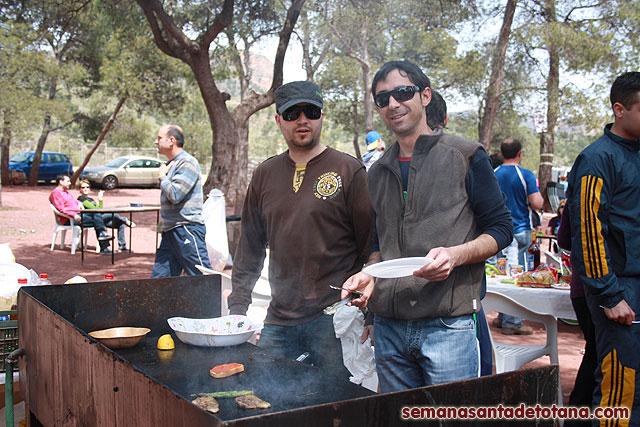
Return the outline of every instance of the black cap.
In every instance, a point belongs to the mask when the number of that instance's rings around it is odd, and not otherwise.
[[[277,113],[280,114],[295,104],[308,103],[316,106],[322,108],[323,104],[322,95],[318,86],[314,83],[310,81],[295,81],[279,87],[275,92],[275,100]]]

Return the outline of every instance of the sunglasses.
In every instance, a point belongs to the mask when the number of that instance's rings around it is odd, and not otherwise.
[[[290,121],[297,120],[299,117],[301,112],[304,113],[306,118],[310,120],[316,120],[320,118],[323,110],[319,107],[312,105],[305,105],[303,106],[294,106],[289,108],[280,114],[285,121]]]
[[[421,91],[421,88],[418,86],[399,86],[390,91],[386,91],[380,92],[374,96],[374,101],[377,107],[382,108],[387,107],[391,96],[398,102],[405,102],[413,98],[415,93]]]

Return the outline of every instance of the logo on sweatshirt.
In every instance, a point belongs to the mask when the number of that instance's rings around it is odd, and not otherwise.
[[[314,184],[314,193],[315,197],[323,200],[335,198],[340,192],[342,187],[341,177],[335,172],[328,172],[318,177]]]

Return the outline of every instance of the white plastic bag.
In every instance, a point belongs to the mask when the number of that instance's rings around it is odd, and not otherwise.
[[[374,352],[369,338],[362,344],[360,344],[360,338],[364,329],[364,315],[357,307],[340,304],[336,309],[333,320],[336,337],[340,339],[342,347],[344,364],[351,374],[350,381],[375,392],[377,391],[378,381],[375,364]]]
[[[10,310],[11,306],[17,303],[17,295],[19,288],[24,285],[18,284],[18,279],[27,279],[27,285],[29,285],[32,276],[30,270],[20,264],[14,263],[10,263],[0,264],[0,310]]]
[[[203,205],[203,209],[202,213],[205,221],[206,231],[205,241],[211,265],[213,269],[219,271],[223,270],[229,257],[229,249],[226,222],[225,200],[224,195],[219,189],[212,189]]]
[[[9,243],[4,243],[0,244],[0,264],[4,264],[15,263],[15,257],[9,245]]]

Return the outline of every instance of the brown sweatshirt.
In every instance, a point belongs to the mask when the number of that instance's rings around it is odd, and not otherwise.
[[[247,193],[243,209],[240,241],[234,260],[232,280],[233,290],[228,299],[231,314],[245,314],[251,301],[251,293],[261,272],[267,244],[270,250],[269,274],[272,296],[266,319],[267,323],[279,325],[299,325],[314,319],[322,313],[323,309],[340,299],[340,291],[329,289],[330,285],[340,286],[349,276],[360,271],[368,255],[372,225],[372,212],[368,192],[366,171],[361,162],[330,147],[307,163],[304,178],[298,192],[293,191],[294,163],[287,152],[266,160],[256,169]]]

